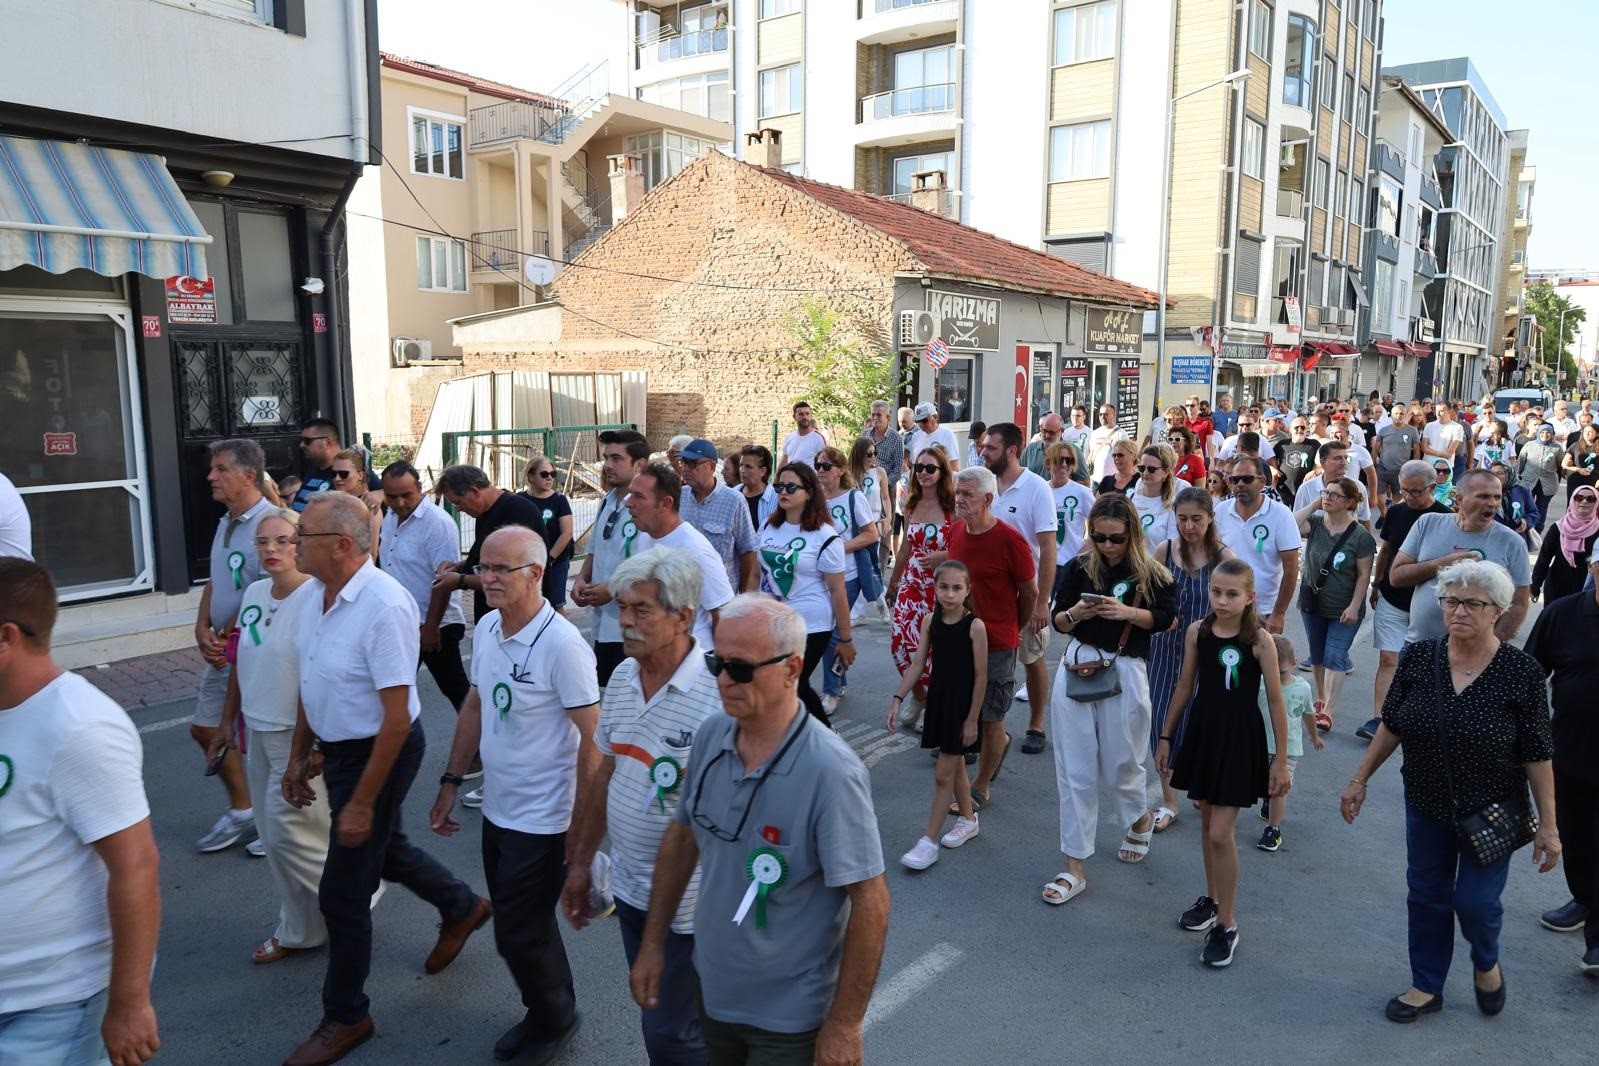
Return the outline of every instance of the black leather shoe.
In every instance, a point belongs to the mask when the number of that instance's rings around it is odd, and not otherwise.
[[[1506,997],[1504,973],[1501,968],[1499,987],[1492,991],[1486,991],[1474,985],[1474,990],[1478,1007],[1484,1015],[1493,1016],[1499,1014],[1504,1008]]]
[[[1389,1020],[1398,1023],[1412,1023],[1422,1015],[1440,1011],[1443,1006],[1443,995],[1434,995],[1427,1003],[1417,1006],[1407,1003],[1398,997],[1393,998],[1386,1004],[1385,1013]]]
[[[580,1025],[580,1016],[575,1015],[572,1022],[563,1033],[551,1040],[543,1041],[536,1039],[542,1028],[530,1013],[498,1039],[494,1047],[494,1057],[500,1061],[511,1061],[526,1051],[530,1052],[526,1061],[531,1066],[541,1066],[554,1060],[576,1034]]]
[[[1544,913],[1539,922],[1544,928],[1558,932],[1574,932],[1582,930],[1588,916],[1588,908],[1573,898],[1564,906]]]
[[[1599,976],[1599,945],[1588,949],[1579,964],[1581,970],[1590,975]]]

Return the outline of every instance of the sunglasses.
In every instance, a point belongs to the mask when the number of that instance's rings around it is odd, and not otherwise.
[[[1100,544],[1109,543],[1117,545],[1121,545],[1126,543],[1128,539],[1128,533],[1109,534],[1096,532],[1089,533],[1089,539],[1096,544]]]
[[[1573,502],[1583,502],[1590,503],[1599,502],[1599,497],[1592,494],[1577,494],[1572,497]]]
[[[333,438],[326,436],[301,436],[298,441],[302,445],[311,444],[317,441],[331,439]]]
[[[331,472],[331,477],[335,480],[342,480],[347,478],[351,478],[356,476],[354,471],[335,470]]]
[[[1252,422],[1242,422],[1238,423],[1240,430],[1246,430],[1254,428],[1256,423]]]
[[[534,476],[543,479],[551,479],[555,476],[555,472],[552,470],[543,470],[535,473]]]
[[[604,540],[610,540],[622,513],[622,506],[619,504],[609,515],[602,531],[602,536]]]
[[[1226,481],[1230,484],[1237,485],[1246,485],[1251,484],[1259,480],[1258,475],[1239,475],[1226,477]]]
[[[1164,471],[1164,467],[1160,465],[1153,465],[1139,464],[1138,469],[1142,472],[1149,473],[1160,472]]]
[[[912,468],[915,473],[920,474],[935,474],[940,472],[941,468],[935,464],[913,464]]]
[[[835,468],[835,464],[823,461],[825,462],[817,462],[813,464],[813,469],[819,472],[829,471]]]
[[[759,662],[751,662],[721,658],[713,652],[705,652],[704,657],[706,666],[713,677],[720,677],[725,671],[733,683],[746,684],[751,682],[756,671],[760,668],[786,661],[790,656],[786,654],[781,654]]]
[[[778,494],[783,495],[792,494],[797,492],[804,491],[805,487],[803,484],[792,482],[781,482],[773,484],[773,488]]]

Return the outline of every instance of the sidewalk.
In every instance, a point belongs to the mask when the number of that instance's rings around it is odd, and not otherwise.
[[[125,709],[130,710],[179,701],[193,701],[206,665],[198,650],[191,648],[123,660],[106,665],[82,668],[75,671],[104,692]]]

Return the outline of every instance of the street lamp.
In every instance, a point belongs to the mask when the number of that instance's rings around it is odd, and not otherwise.
[[[1159,300],[1156,311],[1157,337],[1155,388],[1157,403],[1164,384],[1164,375],[1166,340],[1166,311],[1169,263],[1169,216],[1171,207],[1172,161],[1176,104],[1182,100],[1218,86],[1242,82],[1251,75],[1251,71],[1246,68],[1234,71],[1223,77],[1173,97],[1169,103],[1165,131],[1163,155],[1163,192],[1160,222],[1160,256],[1158,286]],[[1211,375],[1212,400],[1214,403],[1216,370],[1213,365]]]

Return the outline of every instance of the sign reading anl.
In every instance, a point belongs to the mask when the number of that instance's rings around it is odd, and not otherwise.
[[[1083,351],[1096,354],[1138,354],[1142,353],[1143,335],[1142,331],[1143,315],[1138,312],[1098,307],[1087,307],[1086,312],[1086,326]]]
[[[973,296],[937,290],[928,290],[926,309],[938,315],[941,321],[941,337],[951,350],[982,351],[999,351],[1000,302],[998,298]]]
[[[1120,428],[1127,431],[1131,435],[1137,431],[1139,416],[1139,402],[1141,383],[1141,367],[1139,358],[1116,359],[1117,388],[1116,393],[1117,423]]]

